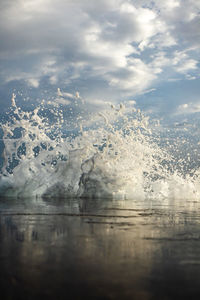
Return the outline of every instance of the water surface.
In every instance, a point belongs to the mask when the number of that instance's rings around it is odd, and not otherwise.
[[[200,295],[200,204],[196,201],[167,200],[163,201],[91,199],[53,199],[49,200],[35,199],[1,199],[0,204],[0,278],[2,299],[51,299],[197,299]]]

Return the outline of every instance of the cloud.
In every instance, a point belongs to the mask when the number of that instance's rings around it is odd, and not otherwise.
[[[107,74],[107,78],[110,85],[116,87],[117,87],[125,91],[135,91],[135,93],[140,93],[146,89],[156,77],[156,71],[143,62],[141,59],[137,58],[132,58],[132,57],[128,59],[127,67],[125,68],[121,68]]]
[[[197,61],[193,59],[188,59],[186,60],[185,60],[183,64],[179,65],[176,69],[177,72],[183,73],[187,73],[188,70],[192,70],[197,69],[197,67],[198,61]]]
[[[157,6],[160,10],[160,13],[164,21],[169,25],[170,31],[173,35],[176,40],[185,44],[182,46],[190,47],[195,45],[200,47],[200,34],[199,30],[200,14],[199,15],[200,9],[200,5],[199,1],[193,0],[178,0],[162,1],[156,0],[155,2]]]
[[[197,63],[198,49],[200,44],[199,21],[199,14],[200,6],[197,1],[191,0],[148,1],[138,0],[102,0],[94,1],[84,0],[80,1],[60,0],[56,1],[50,0],[2,0],[0,4],[0,59],[1,65],[0,76],[2,83],[20,80],[35,88],[40,88],[45,77],[49,85],[63,87],[67,85],[68,89],[74,92],[79,89],[85,97],[93,98],[92,89],[96,88],[98,95],[94,99],[104,99],[105,93],[109,99],[111,92],[114,98],[129,95],[133,96],[141,94],[155,86],[158,81],[176,77],[177,74],[184,75],[186,79],[196,78],[199,68]]]
[[[30,86],[37,88],[39,85],[39,81],[35,78],[29,78],[27,81]]]
[[[188,114],[193,113],[200,112],[200,101],[198,102],[192,102],[186,103],[179,105],[177,110],[177,114]]]
[[[172,63],[173,64],[176,71],[182,73],[186,74],[191,70],[195,70],[199,67],[197,67],[198,61],[194,59],[189,58],[189,54],[188,56],[187,51],[175,51],[174,57]]]

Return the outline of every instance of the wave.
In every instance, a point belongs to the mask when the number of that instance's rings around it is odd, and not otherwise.
[[[3,156],[4,163],[1,171],[0,184],[0,195],[10,197],[52,197],[113,198],[125,199],[130,198],[144,199],[163,198],[182,198],[199,199],[200,194],[199,177],[199,169],[190,172],[183,171],[185,162],[179,160],[170,153],[168,143],[162,143],[156,131],[156,122],[151,123],[148,118],[140,110],[136,110],[133,103],[126,106],[122,105],[116,108],[112,104],[108,110],[84,116],[78,113],[72,123],[77,125],[69,130],[68,121],[63,116],[62,106],[51,106],[46,110],[45,106],[41,105],[34,110],[27,112],[18,107],[15,102],[14,94],[8,120],[2,124],[4,149]]]

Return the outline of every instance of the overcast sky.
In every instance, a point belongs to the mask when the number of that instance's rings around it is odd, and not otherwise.
[[[134,99],[146,110],[156,110],[161,114],[166,112],[176,114],[200,111],[199,57],[200,47],[200,0],[157,0],[151,1],[137,0],[0,0],[0,78],[1,82],[0,97],[1,106],[5,104],[12,91],[21,87],[36,91],[40,94],[43,90],[55,91],[59,88],[66,93],[63,99],[67,106],[73,94],[78,91],[83,98],[100,106],[106,101],[120,101],[128,99]]]

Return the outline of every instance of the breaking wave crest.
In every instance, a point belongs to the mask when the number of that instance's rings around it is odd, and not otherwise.
[[[168,150],[155,133],[155,125],[149,124],[149,119],[131,105],[126,106],[120,105],[118,109],[113,106],[99,113],[94,113],[84,119],[80,115],[76,117],[76,127],[66,130],[66,121],[63,116],[61,108],[57,107],[49,108],[49,114],[45,113],[45,109],[43,105],[30,112],[24,111],[17,106],[13,95],[9,121],[2,124],[4,148],[3,158],[4,164],[1,171],[0,188],[1,196],[25,197],[30,196],[53,197],[82,197],[99,198],[104,197],[125,199],[130,198],[186,198],[199,199],[200,193],[198,170],[191,172],[182,172],[178,160],[170,154]]]

